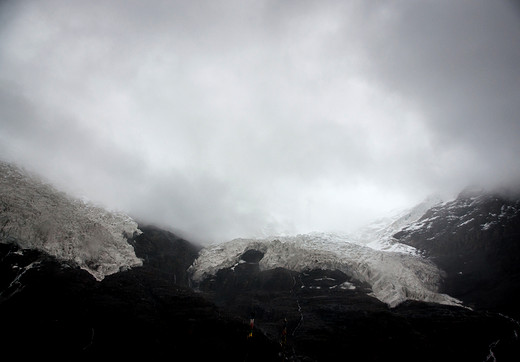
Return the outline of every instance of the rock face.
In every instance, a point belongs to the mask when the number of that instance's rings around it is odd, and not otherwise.
[[[181,238],[170,232],[166,231],[154,226],[140,226],[142,233],[129,243],[134,247],[136,255],[150,268],[154,269],[156,273],[167,279],[171,279],[173,283],[184,287],[188,287],[190,283],[188,276],[187,270],[194,261],[198,255],[200,248]]]
[[[497,310],[520,317],[517,310],[520,303],[520,199],[486,194],[462,193],[456,200],[434,207],[425,213],[423,217],[394,235],[398,241],[412,246],[420,250],[446,272],[443,285],[443,291],[475,307]]]

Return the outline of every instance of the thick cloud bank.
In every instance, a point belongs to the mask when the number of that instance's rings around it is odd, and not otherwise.
[[[39,173],[65,190],[113,208],[125,210],[137,218],[178,229],[203,242],[287,232],[306,232],[312,230],[348,230],[390,210],[414,204],[433,192],[451,195],[470,183],[490,187],[510,187],[519,184],[520,124],[520,11],[511,1],[403,1],[383,3],[360,1],[216,1],[20,1],[0,2],[0,156]]]

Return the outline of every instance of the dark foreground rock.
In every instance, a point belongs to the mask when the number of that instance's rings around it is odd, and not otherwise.
[[[248,339],[249,328],[247,320],[228,315],[190,290],[179,286],[157,273],[157,269],[146,266],[112,275],[97,283],[87,272],[36,251],[22,251],[11,245],[0,244],[0,291],[0,340],[3,346],[2,353],[17,358],[47,357],[53,360],[93,360],[101,358],[160,360],[201,360],[262,361],[275,360],[278,346],[258,331],[253,339]]]
[[[371,289],[337,270],[309,270],[299,274],[282,268],[261,271],[256,257],[255,262],[241,263],[232,268],[222,269],[213,277],[207,279],[199,286],[208,298],[230,313],[238,315],[254,315],[256,327],[272,339],[281,342],[286,358],[300,360],[333,361],[337,360],[380,361],[394,360],[405,361],[486,361],[491,352],[500,361],[513,361],[520,357],[517,334],[520,329],[516,322],[498,314],[474,311],[465,308],[417,302],[406,302],[393,309],[369,295]],[[243,259],[248,259],[252,253],[250,249]]]

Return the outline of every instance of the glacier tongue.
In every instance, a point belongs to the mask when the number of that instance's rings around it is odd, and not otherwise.
[[[38,180],[34,177],[11,165],[0,162],[0,242],[5,243],[13,242],[24,248],[42,250],[60,259],[73,261],[93,275],[98,280],[126,268],[142,265],[142,261],[136,257],[133,247],[127,241],[125,237],[140,233],[136,222],[124,214],[110,212],[82,201],[73,199]]]
[[[193,281],[198,282],[224,268],[231,267],[237,263],[244,252],[251,249],[262,251],[264,255],[259,264],[261,269],[266,270],[281,267],[300,272],[309,269],[337,269],[356,279],[370,284],[375,297],[393,307],[406,300],[415,300],[460,306],[460,301],[445,294],[437,293],[441,280],[441,272],[434,264],[418,255],[378,250],[352,242],[343,235],[324,233],[313,233],[288,237],[272,237],[264,239],[237,239],[202,250],[198,258],[190,268]]]

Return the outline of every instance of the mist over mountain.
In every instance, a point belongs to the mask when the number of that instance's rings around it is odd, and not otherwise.
[[[103,357],[154,358],[190,355],[195,361],[216,357],[239,361],[288,360],[298,361],[335,360],[346,356],[360,360],[384,361],[398,356],[401,360],[514,361],[520,356],[518,303],[520,299],[518,236],[520,232],[520,200],[465,189],[455,200],[444,202],[431,198],[411,209],[354,233],[344,234],[317,232],[308,234],[257,239],[237,239],[203,248],[168,231],[145,224],[137,225],[130,217],[94,206],[72,197],[11,164],[2,164],[0,204],[0,337],[19,358],[52,357],[59,360],[75,356],[81,360]]]

